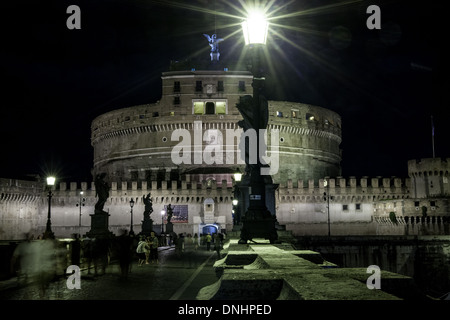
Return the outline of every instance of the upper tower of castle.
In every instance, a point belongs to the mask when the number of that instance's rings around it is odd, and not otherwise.
[[[450,158],[426,158],[422,159],[412,160],[408,161],[408,174],[411,178],[411,195],[416,198],[439,197],[446,197],[450,196],[450,188],[448,179],[450,170]]]

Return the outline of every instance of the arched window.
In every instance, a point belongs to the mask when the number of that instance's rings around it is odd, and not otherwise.
[[[205,114],[215,114],[215,106],[214,102],[207,102],[205,108]]]

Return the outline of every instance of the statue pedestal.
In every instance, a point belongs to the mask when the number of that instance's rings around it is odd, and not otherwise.
[[[149,220],[143,220],[142,223],[142,229],[141,233],[146,236],[150,236],[151,233],[153,228],[153,220],[151,219],[147,219]]]
[[[171,234],[173,231],[173,223],[169,222],[166,224],[166,232],[167,234]]]
[[[104,213],[100,214],[96,213],[98,214],[91,214],[91,230],[85,234],[91,238],[103,238],[113,236],[113,234],[108,228],[109,219],[109,215],[108,213]]]
[[[254,238],[264,238],[269,240],[272,245],[278,238],[277,232],[275,227],[276,221],[275,217],[272,216],[269,210],[264,207],[250,207],[241,221],[243,224],[241,229],[241,233],[239,243],[246,243]]]

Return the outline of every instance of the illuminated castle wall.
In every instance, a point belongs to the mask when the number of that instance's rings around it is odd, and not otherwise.
[[[419,164],[427,169],[440,168],[437,172],[440,177],[436,180],[442,187],[438,193],[426,194],[418,198],[414,193],[421,183],[411,178],[345,178],[341,177],[329,179],[329,184],[325,188],[323,179],[293,182],[288,180],[280,185],[276,193],[276,212],[279,223],[285,225],[287,230],[295,235],[326,235],[328,231],[328,215],[327,202],[322,194],[325,192],[330,195],[330,218],[332,235],[388,235],[449,234],[449,194],[448,189],[449,159],[420,159]],[[182,205],[187,207],[188,215],[188,222],[175,223],[175,232],[198,233],[206,225],[215,225],[228,231],[232,229],[231,201],[233,197],[232,189],[225,179],[220,185],[213,181],[210,185],[205,181],[199,184],[190,182],[188,175],[186,181],[181,182],[181,188],[176,187],[176,182],[163,181],[160,189],[156,181],[149,185],[143,181],[140,185],[136,181],[113,183],[109,198],[105,208],[110,214],[110,230],[116,234],[122,229],[130,229],[130,210],[129,201],[132,197],[136,202],[134,209],[134,231],[139,232],[144,209],[142,197],[150,192],[154,201],[152,217],[155,232],[160,230],[162,221],[160,212],[169,202],[173,206]],[[1,179],[0,214],[0,239],[22,239],[26,231],[36,235],[45,231],[48,205],[46,193],[43,183],[6,179]],[[96,200],[94,183],[68,183],[63,182],[57,186],[52,199],[52,228],[57,237],[68,237],[74,233],[85,234],[90,228],[90,219],[89,214],[93,213]],[[80,202],[80,190],[86,199],[86,206],[81,208],[81,229],[79,224],[80,218],[80,211],[76,204]],[[410,176],[414,176],[418,171],[409,171]],[[390,212],[394,212],[394,221]]]
[[[154,211],[151,216],[155,232],[161,231],[161,211],[167,204],[184,209],[185,219],[174,221],[174,232],[199,233],[209,226],[229,232],[233,229],[232,203],[234,182],[233,175],[237,170],[244,171],[244,164],[239,156],[239,136],[242,131],[236,123],[242,118],[236,106],[241,96],[252,93],[252,74],[242,71],[221,70],[172,70],[162,74],[162,99],[156,103],[123,108],[103,114],[93,120],[91,128],[91,143],[94,149],[93,176],[104,171],[111,187],[110,195],[104,209],[110,212],[110,230],[117,235],[120,229],[129,229],[131,221],[129,201],[132,197],[136,203],[133,209],[134,232],[139,232],[144,208],[142,197],[151,192]],[[450,187],[448,183],[449,159],[431,159],[413,160],[408,163],[409,177],[405,179],[374,177],[361,178],[341,177],[341,118],[336,112],[320,107],[296,102],[269,101],[268,155],[279,157],[279,170],[273,176],[274,183],[279,184],[275,197],[276,220],[294,235],[327,235],[329,212],[331,235],[416,234],[448,234],[449,200]],[[25,232],[40,233],[44,232],[48,210],[47,194],[43,183],[6,179],[1,179],[0,214],[0,239],[22,239]],[[90,217],[97,199],[93,182],[75,183],[60,181],[54,191],[52,202],[52,228],[57,237],[68,237],[74,233],[84,234],[90,230]],[[200,128],[201,148],[197,149],[194,137],[190,142],[190,163],[174,163],[172,153],[181,140],[171,138],[176,129],[186,130],[193,138]],[[222,145],[224,164],[195,163],[194,158],[216,144]],[[80,190],[86,201],[80,212]],[[225,139],[228,132],[234,135],[231,143]],[[324,191],[330,196],[330,206],[324,197]],[[330,177],[328,186],[324,186],[324,177]],[[271,140],[277,132],[277,140]]]

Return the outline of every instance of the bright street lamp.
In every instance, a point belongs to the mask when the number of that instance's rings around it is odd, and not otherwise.
[[[52,176],[48,176],[46,180],[47,180],[48,200],[48,215],[45,233],[44,234],[44,239],[48,238],[52,239],[54,238],[54,234],[51,229],[51,205],[52,191],[52,187],[54,186],[56,178]]]
[[[267,37],[269,24],[267,21],[263,12],[255,10],[250,12],[247,18],[241,25],[243,30],[245,42],[246,45],[253,44],[266,44]]]

